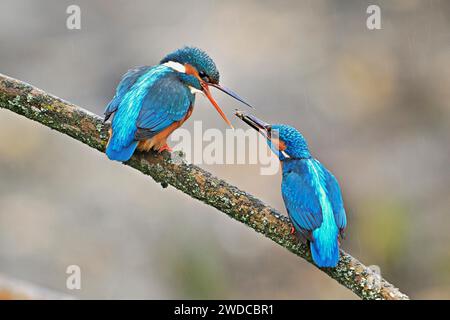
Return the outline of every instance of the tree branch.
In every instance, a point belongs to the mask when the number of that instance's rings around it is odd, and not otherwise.
[[[150,176],[164,187],[171,185],[190,196],[218,209],[239,222],[243,223],[311,263],[311,256],[307,246],[299,243],[295,236],[290,234],[291,225],[288,219],[275,210],[253,196],[218,178],[213,176],[208,172],[194,165],[185,163],[180,153],[174,153],[170,154],[136,153],[126,164]],[[30,85],[0,74],[0,108],[5,108],[67,135],[102,152],[105,150],[108,134],[109,124],[103,124],[100,117],[83,109],[49,94]],[[321,270],[364,299],[409,299],[406,295],[350,255],[341,250],[341,260],[336,268],[325,268]]]

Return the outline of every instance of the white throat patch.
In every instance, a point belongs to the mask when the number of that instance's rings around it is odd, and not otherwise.
[[[189,88],[192,94],[194,94],[199,93],[204,95],[205,93],[202,91],[197,89],[197,88],[190,86],[189,87]]]
[[[186,73],[186,69],[184,65],[177,62],[171,61],[165,63],[162,65],[169,67],[178,72],[182,73]],[[192,94],[201,93],[199,94],[204,94],[204,92],[195,88],[191,86],[189,86],[189,88]]]
[[[282,152],[281,150],[282,155],[286,158],[290,158],[290,156],[283,150]]]
[[[186,73],[186,69],[184,65],[177,62],[171,61],[164,63],[163,65],[171,68],[176,71],[183,73]]]

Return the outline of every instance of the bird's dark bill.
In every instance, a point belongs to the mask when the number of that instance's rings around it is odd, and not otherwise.
[[[253,115],[244,113],[244,112],[237,110],[236,109],[235,115],[246,123],[254,129],[260,132],[266,136],[267,138],[269,135],[270,124],[267,123],[259,119]]]
[[[253,107],[237,94],[230,89],[227,88],[219,85],[218,84],[208,83],[208,86],[211,86],[216,88],[230,96],[237,100],[253,109],[254,109]]]

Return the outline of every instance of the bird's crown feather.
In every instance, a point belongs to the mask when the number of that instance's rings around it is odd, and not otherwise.
[[[219,72],[214,62],[206,52],[196,47],[185,46],[170,53],[161,60],[160,64],[166,63],[171,61],[183,64],[189,64],[196,68],[199,73],[203,72],[203,73],[209,77],[212,83],[219,83]]]

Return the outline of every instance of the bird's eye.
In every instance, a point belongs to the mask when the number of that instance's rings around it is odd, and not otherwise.
[[[210,82],[210,78],[208,77],[204,71],[200,71],[199,74],[200,78],[206,82]]]

